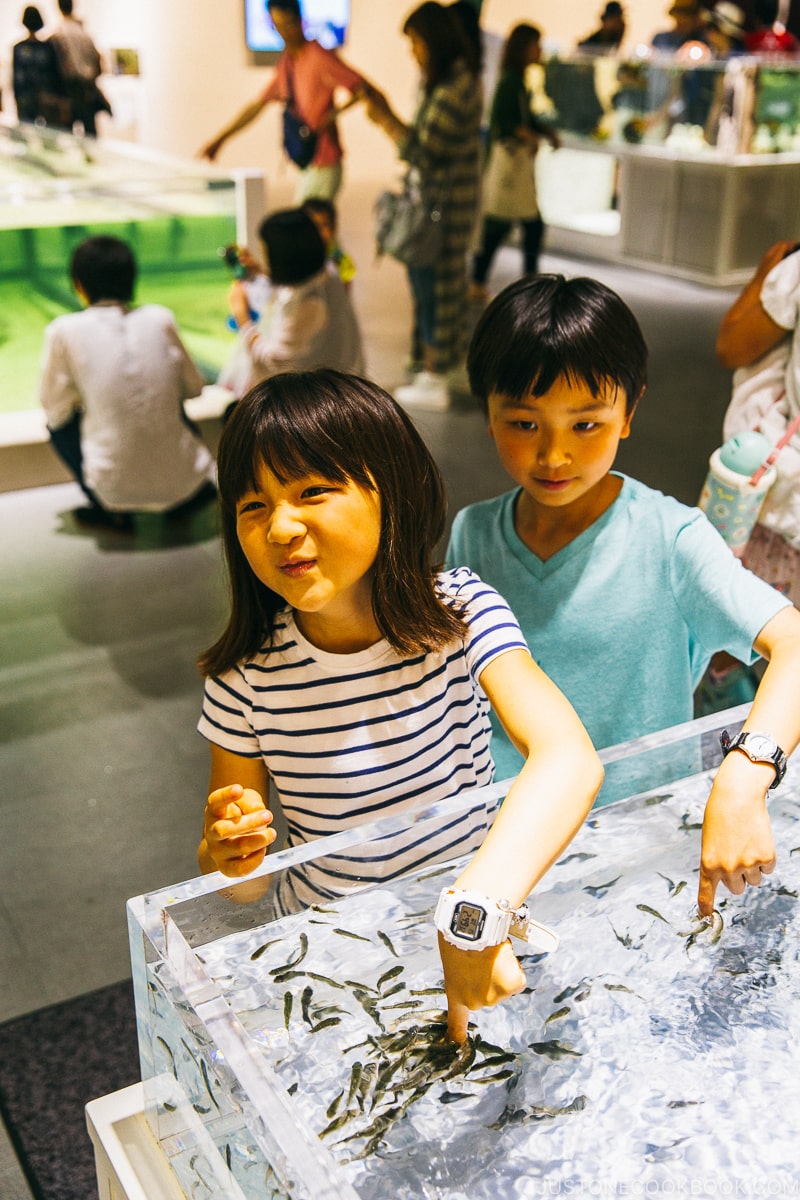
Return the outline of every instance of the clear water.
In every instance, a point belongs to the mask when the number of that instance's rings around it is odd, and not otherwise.
[[[456,868],[434,870],[205,945],[199,956],[292,1101],[298,1120],[319,1134],[341,1173],[359,1197],[434,1197],[449,1200],[538,1196],[548,1192],[688,1189],[693,1193],[792,1194],[797,1185],[800,1081],[795,1065],[800,1029],[800,918],[800,785],[792,774],[770,805],[780,855],[777,873],[742,897],[717,896],[725,927],[717,944],[692,937],[700,824],[710,778],[701,775],[657,794],[597,811],[535,893],[534,913],[561,933],[559,951],[525,959],[529,990],[504,1005],[475,1015],[469,1063],[459,1064],[436,1044],[443,997],[430,915],[440,888]],[[240,1110],[247,1101],[199,1027],[190,1038],[185,1018],[166,997],[170,983],[163,964],[153,971],[155,1071],[173,1076],[200,1111],[245,1197],[292,1193],[269,1170]],[[181,1178],[188,1196],[217,1195],[190,1171]],[[406,1044],[401,1037],[414,1024],[421,1031]]]

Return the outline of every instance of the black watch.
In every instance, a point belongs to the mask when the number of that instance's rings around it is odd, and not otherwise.
[[[773,790],[779,786],[785,775],[787,767],[787,756],[770,736],[755,732],[741,732],[732,738],[726,729],[720,735],[720,743],[725,757],[731,750],[740,749],[754,762],[770,763],[775,768],[775,778],[767,790]]]

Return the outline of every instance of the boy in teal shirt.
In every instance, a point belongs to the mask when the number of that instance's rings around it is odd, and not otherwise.
[[[485,311],[475,331],[467,360],[471,387],[485,411],[500,460],[518,487],[510,493],[466,508],[456,516],[447,555],[447,566],[468,565],[505,597],[517,617],[536,660],[570,700],[600,749],[691,719],[693,692],[713,652],[723,648],[745,662],[762,656],[770,661],[744,729],[765,734],[788,755],[800,740],[800,614],[779,594],[741,566],[703,514],[612,470],[619,442],[630,435],[632,418],[646,385],[646,347],[634,315],[614,292],[593,280],[531,275],[507,288]],[[745,751],[727,756],[716,775],[704,821],[699,900],[701,913],[710,914],[719,881],[738,893],[774,867],[775,853],[764,796],[777,775],[772,762],[752,762]],[[498,730],[491,745],[500,779],[519,770],[516,751]]]

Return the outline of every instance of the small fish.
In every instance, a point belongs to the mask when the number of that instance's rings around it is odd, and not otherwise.
[[[550,1040],[542,1042],[529,1043],[530,1048],[536,1053],[552,1059],[556,1059],[567,1056],[582,1056],[582,1052],[573,1049],[571,1043],[563,1042],[556,1040]]]
[[[579,983],[568,987],[553,997],[553,1001],[558,1004],[564,1000],[572,996],[586,985],[586,980],[582,979]]]
[[[397,983],[396,985],[383,992],[380,997],[381,1001],[387,999],[394,995],[406,991],[405,985],[401,983]]]
[[[679,933],[679,936],[686,938],[685,947],[687,953],[695,945],[699,943],[709,947],[714,945],[720,940],[724,926],[723,918],[717,909],[709,917],[697,917],[691,929]]]
[[[575,852],[561,859],[559,859],[557,865],[565,865],[572,861],[587,861],[597,856],[594,854],[583,852]]]
[[[309,1033],[313,1034],[316,1033],[326,1028],[329,1028],[341,1024],[341,1018],[336,1016],[332,1017],[329,1017],[310,1027]]]
[[[194,1103],[192,1106],[194,1111],[201,1115],[206,1115],[212,1111],[210,1107],[201,1105],[198,1103]]]
[[[487,1084],[487,1083],[504,1081],[519,1074],[518,1069],[508,1068],[491,1075],[478,1077],[473,1075],[473,1082],[480,1084]]]
[[[579,1095],[570,1103],[561,1107],[535,1106],[525,1109],[513,1109],[508,1107],[504,1110],[499,1119],[487,1128],[501,1130],[509,1125],[521,1125],[533,1121],[539,1121],[584,1111],[589,1099],[584,1095]]]
[[[363,1066],[360,1061],[356,1061],[352,1066],[347,1098],[346,1107],[348,1107],[357,1093],[363,1072]]]
[[[387,934],[380,930],[377,930],[377,936],[381,941],[389,950],[393,956],[399,958],[399,956],[391,940]]]
[[[357,989],[365,993],[372,992],[377,996],[378,993],[376,988],[358,981],[350,980],[344,980],[346,985],[353,989]]]
[[[666,918],[655,909],[643,903],[636,904],[637,909],[661,921],[666,924],[669,924]]]
[[[344,937],[372,944],[371,939],[369,938],[341,928],[334,928],[332,932],[341,936]]]
[[[615,991],[624,992],[633,995],[637,994],[632,989],[625,985],[621,984],[611,984],[605,983],[603,986],[609,991]]]
[[[213,1092],[205,1061],[201,1058],[200,1062],[201,1070],[206,1088],[214,1106],[219,1110],[220,1106]]]
[[[308,936],[304,933],[300,933],[300,946],[298,952],[285,964],[281,967],[272,969],[269,974],[273,976],[277,976],[282,974],[297,967],[302,960],[306,957],[308,950]]]
[[[672,798],[672,794],[667,793],[649,796],[644,802],[645,806],[654,806],[664,802]]]
[[[677,884],[671,879],[661,872],[656,872],[659,876],[667,882],[669,890],[669,894],[676,897],[687,885],[687,880],[682,880]]]
[[[413,996],[417,996],[440,995],[445,994],[445,990],[443,986],[441,987],[433,987],[422,989],[410,989],[410,994]]]
[[[293,995],[291,991],[287,991],[284,995],[284,1004],[283,1008],[284,1014],[284,1024],[287,1031],[288,1031],[293,1007]]]
[[[378,979],[376,985],[379,991],[381,991],[384,984],[395,978],[405,970],[402,965],[399,964],[383,973]]]
[[[305,972],[307,977],[319,982],[321,982],[331,987],[342,990],[345,988],[345,984],[342,982],[320,974],[310,971]]]
[[[562,1018],[570,1013],[571,1009],[567,1006],[563,1006],[549,1015],[544,1022],[545,1026],[551,1022]]]
[[[326,1117],[330,1120],[334,1117],[344,1096],[344,1091],[341,1090],[327,1108],[326,1113]]]
[[[275,939],[265,943],[256,949],[250,956],[251,961],[255,961],[270,948],[278,943],[281,939]]]
[[[169,1056],[172,1072],[175,1079],[178,1080],[178,1074],[173,1053],[169,1045],[161,1036],[157,1036],[156,1041],[163,1046]]]
[[[693,1101],[671,1101],[666,1105],[670,1109],[678,1109],[686,1107],[698,1106],[704,1102],[695,1100]]]
[[[303,1021],[310,1025],[313,1023],[310,1015],[310,1004],[313,993],[313,988],[309,985],[303,989],[301,996],[301,1010]]]
[[[619,876],[605,883],[596,885],[587,885],[582,890],[587,893],[596,898],[600,898],[612,887],[617,883],[621,876]]]

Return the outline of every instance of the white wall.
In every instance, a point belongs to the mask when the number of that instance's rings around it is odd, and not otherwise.
[[[155,148],[189,157],[263,87],[270,76],[267,68],[253,66],[244,45],[243,0],[76,0],[76,10],[102,50],[117,46],[138,48],[142,75],[138,85],[139,140]],[[400,30],[405,16],[415,6],[407,0],[351,0],[352,28],[343,57],[385,91],[401,114],[410,113],[417,73]],[[604,0],[569,0],[559,4],[546,0],[484,0],[483,25],[503,35],[520,19],[532,22],[565,51],[594,28]],[[384,178],[394,172],[395,156],[388,141],[357,108],[344,115],[340,124],[348,156],[348,170],[352,178]],[[226,146],[219,160],[223,167],[252,165],[265,168],[271,175],[290,173],[281,155],[277,106],[272,108]],[[664,16],[667,0],[637,0],[626,4],[629,29],[625,44],[630,47],[668,24]],[[24,33],[19,21],[24,5],[16,0],[0,0],[0,49],[6,73],[11,47]],[[56,18],[56,0],[42,0],[39,7],[46,19]]]

